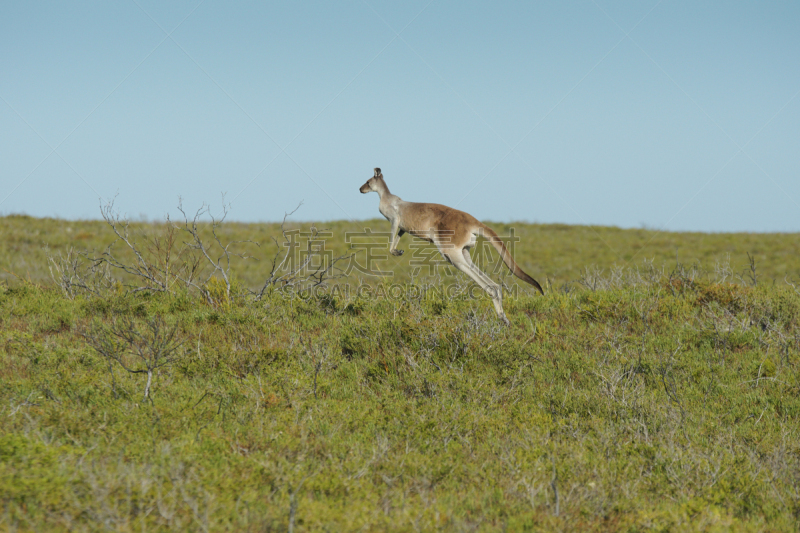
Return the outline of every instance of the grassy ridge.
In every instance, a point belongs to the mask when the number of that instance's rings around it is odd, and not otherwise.
[[[556,280],[544,298],[521,292],[504,300],[511,327],[501,327],[487,298],[445,298],[438,290],[373,290],[368,297],[351,294],[287,299],[274,290],[260,303],[237,297],[212,307],[193,293],[131,294],[116,288],[99,297],[69,298],[38,280],[48,279],[39,239],[50,239],[51,249],[75,243],[63,224],[6,216],[2,246],[21,251],[23,257],[6,257],[14,271],[37,282],[8,279],[0,288],[0,530],[147,530],[286,531],[291,521],[297,530],[366,531],[493,530],[795,530],[800,516],[800,294],[781,277],[798,272],[790,254],[793,236],[665,235],[683,249],[695,242],[715,243],[692,253],[706,260],[743,250],[768,258],[756,265],[763,278],[755,287],[732,283],[729,270],[641,267],[611,272],[600,258],[580,262],[583,233],[601,233],[609,243],[633,242],[638,231],[526,226],[516,256],[534,254],[524,246],[537,231],[542,270],[531,274]],[[116,323],[143,334],[154,317],[163,317],[181,342],[174,361],[156,371],[149,399],[144,401],[145,375],[131,374],[93,348],[88,337],[106,335]],[[100,223],[73,223],[94,236],[78,240],[95,246],[107,237]],[[233,225],[237,237],[265,227]],[[132,369],[137,357],[119,346],[124,362]],[[259,278],[241,269],[239,279],[256,285]],[[593,263],[606,268],[604,276],[581,268]],[[547,252],[548,241],[564,253]],[[582,276],[583,284],[562,284]]]
[[[587,267],[595,267],[606,272],[615,267],[622,268],[637,267],[646,259],[655,265],[698,264],[711,272],[717,267],[730,268],[732,275],[743,275],[749,268],[748,253],[755,260],[758,275],[765,281],[783,282],[785,276],[800,278],[800,239],[797,234],[674,233],[637,229],[628,230],[610,227],[570,226],[555,224],[490,224],[504,239],[513,234],[517,240],[513,255],[523,269],[542,282],[548,281],[557,286],[580,279]],[[101,250],[113,242],[114,235],[103,221],[67,221],[16,216],[0,217],[0,280],[12,280],[17,276],[36,282],[50,281],[47,256],[65,252],[68,248]],[[250,244],[242,244],[238,250],[250,253],[256,259],[236,262],[235,273],[244,285],[254,288],[262,283],[274,253],[280,249],[271,240],[280,237],[280,225],[273,223],[250,224],[226,223],[223,227],[222,236],[231,241],[250,241],[260,243],[260,247]],[[410,280],[411,262],[416,257],[436,257],[433,247],[404,235],[398,246],[408,252],[398,259],[387,254],[388,240],[372,239],[377,243],[386,243],[386,247],[374,252],[385,257],[374,262],[374,269],[394,272],[393,281],[402,282]],[[358,234],[368,228],[375,232],[389,232],[388,221],[377,220],[321,223],[318,228],[328,230],[330,237],[325,239],[324,247],[336,256],[355,252],[360,263],[365,263],[365,252],[345,242],[347,232]],[[156,235],[163,232],[163,223],[140,223],[131,224],[134,233]],[[307,232],[313,224],[288,221],[285,228]],[[497,257],[493,250],[486,256],[490,271],[495,270]],[[129,261],[133,258],[124,248],[117,246],[121,256]],[[308,241],[300,237],[297,242],[305,247]],[[496,270],[499,275],[506,272],[504,267]],[[208,228],[200,226],[208,238]],[[367,277],[364,281],[373,282],[378,280]]]

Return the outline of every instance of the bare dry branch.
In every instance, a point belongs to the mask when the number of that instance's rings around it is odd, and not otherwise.
[[[99,354],[111,361],[117,362],[123,369],[132,374],[147,373],[147,380],[144,392],[144,399],[148,400],[154,371],[174,362],[183,341],[178,337],[178,325],[168,326],[161,315],[147,321],[142,326],[129,317],[115,319],[109,327],[96,322],[88,330],[80,333],[86,341]]]
[[[78,252],[69,247],[65,255],[60,253],[56,256],[48,255],[50,275],[56,285],[60,287],[68,298],[73,299],[78,292],[82,291],[100,296],[113,286],[115,282],[111,275],[107,262],[90,259],[87,252]]]
[[[308,236],[308,246],[303,260],[295,262],[293,254],[295,249],[298,245],[293,239],[286,227],[287,218],[296,212],[302,206],[302,201],[295,209],[284,215],[280,228],[283,239],[282,243],[273,237],[277,249],[271,261],[271,269],[262,287],[252,294],[256,301],[260,300],[270,288],[275,287],[285,290],[299,287],[318,286],[330,281],[344,276],[344,271],[336,265],[352,257],[352,254],[346,254],[336,257],[326,257],[323,250],[313,248],[312,243],[319,242],[324,231],[312,226]]]

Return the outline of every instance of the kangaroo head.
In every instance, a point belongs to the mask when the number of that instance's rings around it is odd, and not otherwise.
[[[383,177],[380,168],[375,168],[373,177],[372,177],[363,185],[359,189],[361,193],[366,193],[378,190],[381,185],[386,186],[383,182]]]

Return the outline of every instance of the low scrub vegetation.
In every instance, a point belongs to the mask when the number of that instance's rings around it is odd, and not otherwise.
[[[75,262],[84,281],[98,280],[90,290],[18,272],[0,285],[0,530],[399,531],[508,531],[569,530],[630,531],[796,530],[800,515],[800,296],[792,281],[792,264],[779,268],[745,258],[740,271],[718,261],[706,267],[637,261],[637,267],[576,267],[573,278],[548,283],[544,298],[513,288],[503,304],[512,326],[502,327],[485,295],[471,296],[462,276],[449,278],[455,289],[414,279],[373,283],[368,290],[289,291],[279,283],[265,284],[270,268],[256,276],[244,267],[189,283],[141,288],[113,270],[86,272],[91,263]]]

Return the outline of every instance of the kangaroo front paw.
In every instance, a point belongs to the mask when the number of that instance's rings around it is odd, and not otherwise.
[[[404,250],[400,250],[396,249],[395,250],[391,250],[392,255],[396,256],[400,256],[404,254]]]

